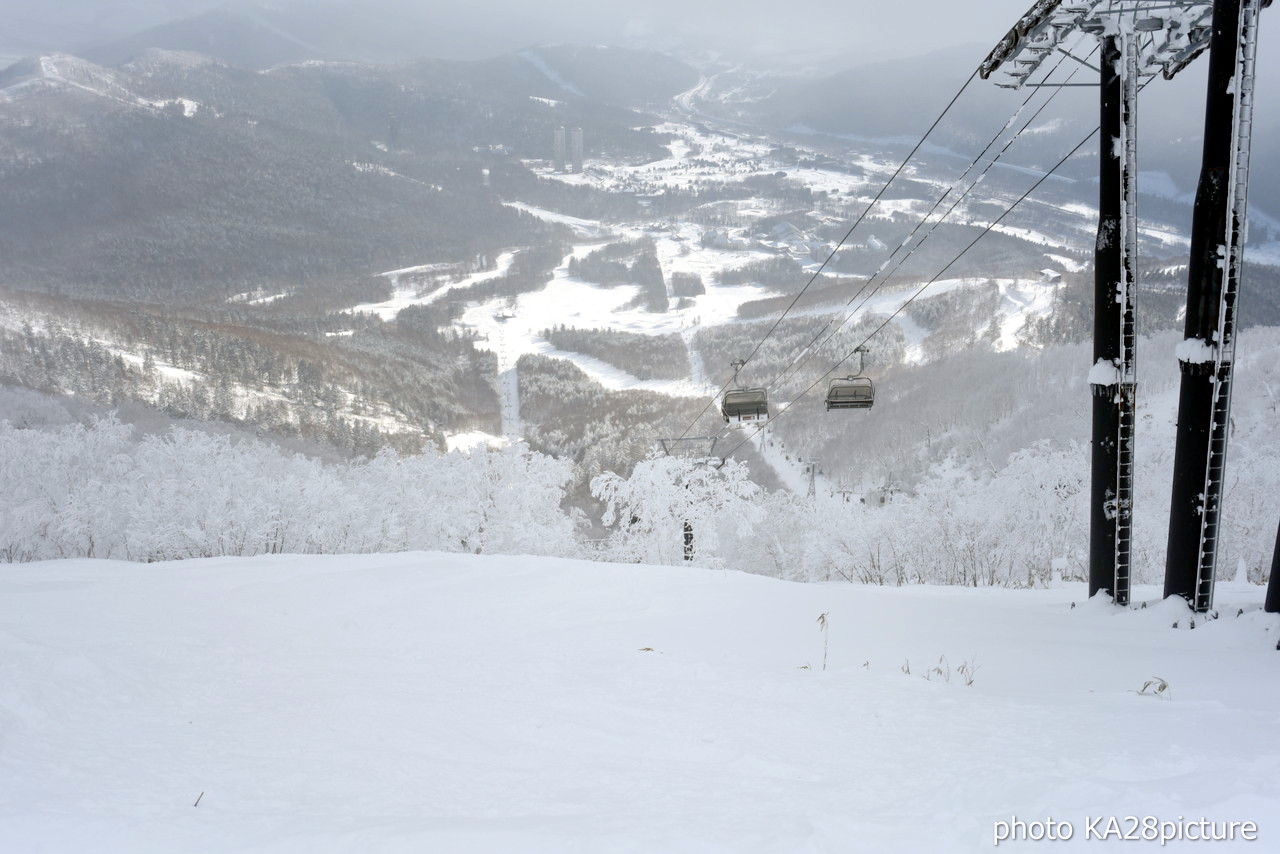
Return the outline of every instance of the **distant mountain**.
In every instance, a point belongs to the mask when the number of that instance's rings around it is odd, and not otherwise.
[[[573,36],[572,23],[557,25],[532,7],[520,14],[509,15],[478,27],[474,15],[451,14],[431,6],[388,2],[234,2],[191,16],[181,17],[125,36],[80,46],[75,53],[102,65],[119,65],[150,49],[198,52],[237,66],[258,70],[308,60],[395,64],[430,58],[450,60],[521,56],[567,87],[553,89],[561,95],[584,95],[609,103],[631,105],[662,102],[697,83],[698,73],[677,60],[654,52],[570,45],[530,48],[530,43]]]
[[[192,52],[213,57],[233,66],[259,70],[307,61],[353,62],[384,65],[442,59],[485,52],[479,44],[460,50],[460,42],[475,41],[475,37],[451,33],[422,18],[420,13],[403,13],[400,21],[364,13],[339,3],[308,8],[304,16],[296,5],[226,7],[159,25],[117,40],[86,47],[76,53],[100,65],[123,65],[150,50]],[[681,61],[659,53],[601,46],[556,45],[505,51],[491,59],[475,62],[477,67],[511,68],[516,76],[541,81],[542,94],[558,98],[583,97],[621,106],[665,104],[672,96],[698,83],[699,73]]]
[[[518,56],[481,63],[422,62],[394,67],[308,62],[259,73],[190,53],[148,50],[131,62],[112,69],[64,54],[24,60],[0,73],[0,178],[8,199],[0,213],[0,253],[6,260],[1,284],[77,293],[189,299],[287,284],[291,289],[431,261],[465,259],[529,241],[546,227],[504,206],[484,182],[484,170],[525,172],[519,158],[549,157],[552,128],[565,123],[587,128],[590,149],[645,160],[666,152],[651,135],[634,131],[642,117],[580,96],[565,97],[543,71]],[[572,60],[559,61],[566,75],[579,70]]]
[[[524,43],[521,39],[495,38],[481,29],[470,32],[447,27],[431,9],[406,5],[372,8],[366,4],[326,2],[251,2],[230,2],[193,14],[186,14],[119,36],[80,44],[74,52],[96,62],[109,65],[124,63],[149,48],[199,52],[242,67],[260,69],[303,60],[334,60],[394,64],[429,56],[450,59],[469,59],[506,53]]]
[[[428,56],[468,60],[508,52],[553,32],[549,21],[539,33],[515,20],[477,25],[478,14],[461,15],[458,23],[450,23],[442,9],[385,0],[190,0],[43,0],[42,7],[6,21],[0,36],[0,52],[58,49],[110,65],[125,61],[147,48],[198,51],[256,69],[303,59],[332,59],[392,63]]]
[[[966,45],[924,55],[858,65],[828,76],[777,78],[750,81],[758,98],[741,103],[741,115],[777,130],[798,127],[875,142],[911,144],[924,133],[985,55],[986,46]],[[1140,133],[1139,170],[1168,176],[1146,184],[1146,190],[1174,196],[1193,194],[1199,170],[1203,132],[1206,59],[1202,59],[1171,81],[1156,79],[1143,90],[1137,124]],[[1043,168],[1053,164],[1098,123],[1097,89],[1091,87],[1040,91],[1021,115],[1024,122],[1052,95],[1053,100],[1011,152],[1011,162]],[[1001,89],[994,82],[975,79],[929,141],[973,156],[1032,92]],[[1280,154],[1280,101],[1259,96],[1255,109],[1253,161],[1269,162]],[[1250,202],[1268,212],[1280,216],[1280,174],[1272,170],[1253,170]],[[1072,83],[1096,84],[1096,73],[1080,66]],[[1092,159],[1077,166],[1075,174],[1086,179],[1096,173]],[[1065,58],[1056,78],[1062,80],[1076,66]],[[1275,75],[1259,80],[1263,91]]]
[[[833,74],[816,78],[794,78],[780,82],[771,97],[759,103],[759,110],[779,125],[801,124],[823,131],[872,137],[917,136],[925,130],[982,58],[981,46],[966,45],[924,55],[867,64],[857,64]],[[993,112],[1021,99],[990,86],[976,86],[964,115]]]
[[[337,54],[332,48],[310,44],[289,34],[262,17],[222,8],[193,16],[168,22],[125,37],[86,47],[79,51],[86,59],[105,65],[118,65],[133,59],[148,49],[198,52],[244,68],[259,69],[302,60],[348,58]]]
[[[0,19],[4,20],[0,32],[0,53],[16,52],[22,54],[70,50],[78,46],[117,39],[175,18],[192,16],[223,4],[227,0],[41,0],[37,4],[26,0],[0,0]]]

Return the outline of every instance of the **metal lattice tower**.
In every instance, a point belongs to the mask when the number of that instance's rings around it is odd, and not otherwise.
[[[1209,46],[1213,3],[1184,0],[1038,0],[991,52],[979,69],[980,76],[1008,88],[1092,85],[1053,83],[1042,69],[1049,58],[1061,54],[1098,72],[1101,116],[1099,221],[1095,261],[1094,368],[1090,375],[1093,397],[1092,474],[1090,532],[1090,595],[1107,591],[1118,604],[1128,604],[1131,586],[1137,374],[1136,366],[1137,144],[1136,121],[1139,89],[1158,75],[1170,79]],[[1096,67],[1073,51],[1092,36],[1100,42],[1100,62]]]
[[[811,501],[816,499],[816,477],[821,472],[819,460],[810,460],[804,463],[804,472],[808,479],[807,493],[806,498]]]
[[[1123,260],[1122,276],[1120,361],[1117,367],[1118,382],[1117,468],[1115,485],[1117,529],[1113,547],[1115,556],[1114,593],[1117,603],[1128,604],[1132,573],[1132,541],[1133,487],[1135,476],[1135,442],[1137,377],[1136,354],[1136,279],[1133,260],[1138,246],[1137,225],[1137,136],[1135,111],[1138,94],[1138,46],[1133,38],[1123,38],[1121,42],[1122,60],[1126,68],[1120,83],[1123,89],[1122,102],[1122,217],[1125,244],[1131,251]]]
[[[1247,230],[1247,198],[1259,11],[1271,0],[1219,0],[1214,9],[1202,171],[1195,204],[1189,269],[1185,340],[1179,351],[1181,381],[1164,595],[1183,595],[1198,613],[1211,610],[1213,602],[1229,429],[1239,292]]]
[[[1194,607],[1205,612],[1212,607],[1217,542],[1219,535],[1222,492],[1229,427],[1236,340],[1235,329],[1244,245],[1247,239],[1247,207],[1252,121],[1255,86],[1259,3],[1254,1],[1241,3],[1238,42],[1240,50],[1234,88],[1237,94],[1235,120],[1232,124],[1231,201],[1224,238],[1228,258],[1216,338],[1220,343],[1214,368],[1213,414],[1205,479],[1207,490],[1197,562],[1198,572]]]
[[[1169,80],[1208,48],[1213,4],[1210,0],[1038,0],[996,46],[979,67],[980,77],[990,79],[999,70],[993,82],[1006,89],[1048,85],[1045,74],[1034,80],[1048,58],[1061,53],[1082,64],[1089,64],[1069,49],[1080,32],[1098,33],[1100,28],[1131,36],[1137,44],[1138,71],[1143,83],[1159,74]]]

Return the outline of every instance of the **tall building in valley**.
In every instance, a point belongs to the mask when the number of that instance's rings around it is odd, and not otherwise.
[[[569,133],[569,149],[570,171],[574,173],[580,173],[583,169],[584,150],[583,137],[583,130],[580,128],[572,128]]]
[[[566,129],[563,127],[558,127],[554,130],[553,147],[554,170],[558,172],[563,172],[567,171],[566,166],[567,162]]]

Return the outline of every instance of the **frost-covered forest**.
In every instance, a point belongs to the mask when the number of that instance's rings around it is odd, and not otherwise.
[[[625,370],[640,379],[682,379],[689,376],[690,370],[688,350],[678,335],[641,335],[606,329],[577,329],[561,326],[545,331],[544,336],[552,345],[560,349],[579,352],[594,356]]]
[[[736,568],[792,580],[886,584],[925,583],[1027,587],[1086,577],[1088,465],[1079,347],[1054,347],[1039,354],[954,361],[889,375],[891,389],[872,417],[853,423],[819,411],[792,420],[793,431],[768,434],[767,442],[802,441],[823,449],[831,471],[814,500],[752,482],[749,463],[731,461],[719,468],[662,456],[610,471],[602,455],[645,453],[643,432],[627,432],[606,415],[610,395],[588,405],[568,389],[588,387],[571,373],[555,380],[556,359],[528,365],[524,405],[535,414],[573,403],[573,412],[598,410],[594,433],[534,435],[530,444],[489,451],[400,457],[388,450],[367,459],[322,461],[249,436],[220,436],[180,425],[141,434],[132,426],[88,414],[70,417],[58,402],[12,391],[0,398],[0,481],[13,485],[0,496],[0,554],[10,561],[89,556],[144,560],[285,552],[314,553],[432,550],[480,553],[525,553],[661,564],[685,563],[685,522],[693,527],[692,565]],[[1238,365],[1241,389],[1232,439],[1221,564],[1232,578],[1240,567],[1253,582],[1264,580],[1274,538],[1274,496],[1280,489],[1280,359],[1280,337],[1275,330],[1254,330],[1248,337],[1252,357]],[[1144,340],[1152,365],[1140,408],[1135,564],[1138,581],[1158,581],[1163,568],[1175,390],[1173,370],[1158,368],[1174,338]],[[908,412],[894,410],[899,396],[922,402]],[[644,393],[634,391],[633,416],[646,406]],[[554,445],[558,459],[532,449]]]
[[[327,464],[250,438],[234,439],[180,426],[160,435],[135,436],[135,428],[107,418],[49,428],[23,427],[0,421],[1,476],[14,487],[4,492],[0,553],[10,562],[77,556],[151,561],[213,556],[282,553],[361,553],[418,550],[488,553],[574,554],[574,518],[560,508],[570,464],[518,448],[474,455],[429,453],[401,458],[389,449],[368,460]]]

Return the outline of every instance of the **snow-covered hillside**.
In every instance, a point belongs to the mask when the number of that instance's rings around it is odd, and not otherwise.
[[[1076,839],[1055,849],[1082,850],[1088,817],[1119,815],[1257,822],[1261,841],[1280,833],[1280,750],[1273,733],[1280,692],[1280,618],[1258,612],[1259,588],[1219,585],[1221,619],[1188,630],[1190,614],[1172,602],[1124,612],[1083,600],[1082,586],[1036,591],[918,587],[900,589],[790,583],[732,572],[594,564],[552,559],[411,553],[393,556],[221,559],[148,565],[83,560],[10,566],[0,576],[0,815],[5,850],[28,852],[734,852],[971,852],[990,849],[996,820],[1071,821]],[[1141,587],[1134,601],[1153,601],[1157,591]],[[1164,850],[1202,850],[1204,846],[1174,843]]]

